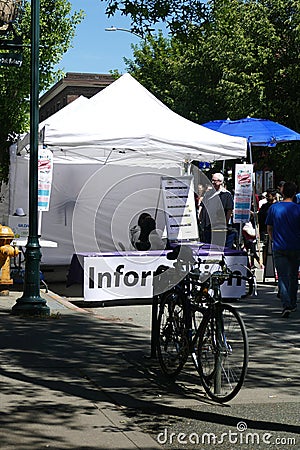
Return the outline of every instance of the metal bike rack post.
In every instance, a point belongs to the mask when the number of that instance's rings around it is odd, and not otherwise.
[[[156,348],[157,340],[158,320],[158,296],[153,296],[152,310],[151,331],[151,351],[150,358],[156,358]]]

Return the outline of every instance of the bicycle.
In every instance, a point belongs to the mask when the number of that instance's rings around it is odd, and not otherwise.
[[[219,264],[220,270],[213,273],[205,280],[199,269],[202,260],[194,261],[190,247],[181,248],[168,254],[168,259],[178,259],[174,265],[173,274],[181,274],[181,280],[160,297],[156,342],[157,356],[162,371],[169,377],[176,377],[182,370],[190,354],[204,389],[210,398],[219,403],[227,402],[236,396],[243,384],[247,368],[249,354],[247,332],[243,321],[237,310],[231,305],[222,303],[220,287],[224,281],[233,278],[247,279],[247,277],[233,272],[227,267],[224,256],[221,261],[212,261]]]

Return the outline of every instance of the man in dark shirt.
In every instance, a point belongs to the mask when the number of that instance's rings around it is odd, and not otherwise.
[[[215,233],[213,239],[217,244],[226,244],[227,227],[231,217],[234,203],[232,194],[223,187],[224,177],[221,173],[216,173],[212,175],[212,182],[213,188],[206,191],[205,193],[199,209],[199,219],[201,228],[203,231],[203,242],[212,243],[212,232],[222,233],[217,237]]]

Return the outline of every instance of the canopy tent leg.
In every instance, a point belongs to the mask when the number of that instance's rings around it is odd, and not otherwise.
[[[256,187],[255,182],[253,177],[252,184],[252,189],[253,205],[253,209],[254,227],[256,231],[257,249],[259,254],[259,258],[260,264],[261,266],[263,263],[262,258],[262,254],[260,250],[260,239],[258,223],[257,216],[257,212],[256,195],[255,197],[256,191]],[[250,164],[253,164],[252,151],[252,149],[250,141],[248,139],[248,148],[249,154]]]

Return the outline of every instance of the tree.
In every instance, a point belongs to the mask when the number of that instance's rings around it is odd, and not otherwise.
[[[170,38],[165,38],[161,35],[147,37],[140,45],[134,47],[134,61],[125,60],[129,71],[151,91],[176,112],[199,123],[215,119],[235,119],[248,116],[270,118],[300,132],[300,110],[299,106],[300,78],[300,62],[299,58],[300,38],[300,3],[295,0],[213,0],[202,7],[202,16],[198,13],[198,20],[179,25],[179,21],[184,21],[184,16],[177,15],[177,28]],[[270,162],[280,178],[285,179],[288,175],[295,179],[299,172],[300,158],[299,144],[290,145],[284,144],[272,149]],[[123,14],[130,14],[134,25],[142,26],[141,20],[137,21],[137,9],[132,15],[128,6],[132,3],[137,7],[140,1],[128,2],[118,1],[113,4],[121,6]],[[172,4],[178,6],[178,1],[169,0],[165,15],[157,6],[155,20],[162,17],[170,24],[169,13],[172,9]],[[193,9],[193,2],[180,2],[186,5]],[[151,15],[148,14],[146,26],[150,26]],[[154,7],[149,11],[155,15]]]
[[[111,0],[100,0],[107,3],[106,12],[107,16],[111,18],[118,10],[122,15],[131,16],[132,25],[132,31],[142,35],[146,34],[151,30],[153,25],[159,22],[164,21],[173,34],[186,32],[190,24],[199,24],[205,19],[206,13],[206,3],[198,0]]]
[[[1,112],[0,125],[0,180],[7,180],[9,164],[9,147],[19,134],[28,131],[29,120],[30,66],[30,29],[31,25],[30,8],[30,2],[25,2],[25,7],[23,13],[17,20],[15,26],[16,33],[22,37],[24,46],[22,52],[23,58],[22,67],[1,67],[0,78],[0,108]],[[63,55],[68,49],[75,34],[76,25],[82,20],[83,14],[82,10],[71,14],[71,2],[63,0],[41,0],[40,17],[40,91],[47,89],[55,81],[61,77],[61,71],[54,71],[54,66],[60,61]]]

